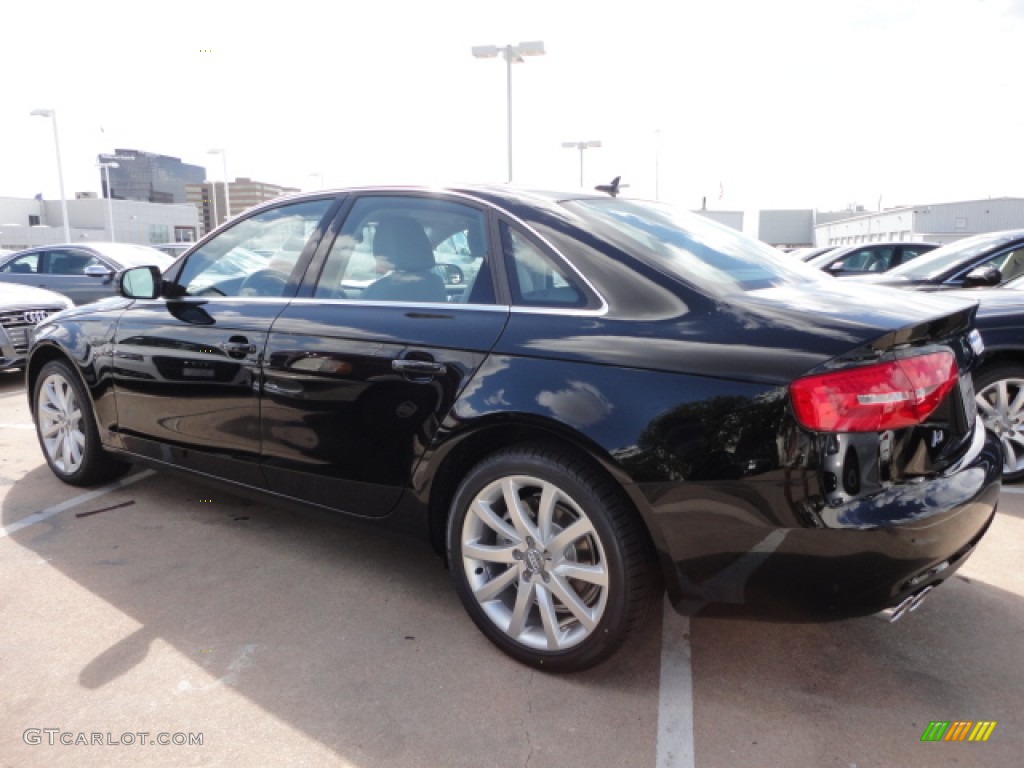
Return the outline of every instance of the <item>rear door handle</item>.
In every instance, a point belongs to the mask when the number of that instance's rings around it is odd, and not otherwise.
[[[437,376],[444,375],[447,370],[446,366],[442,363],[431,361],[412,359],[397,359],[392,362],[393,370],[406,374],[417,376]]]

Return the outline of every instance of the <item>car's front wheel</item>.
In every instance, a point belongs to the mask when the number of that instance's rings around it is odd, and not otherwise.
[[[117,477],[129,469],[130,465],[118,460],[102,449],[89,398],[77,377],[65,361],[52,361],[44,365],[37,378],[33,394],[33,411],[37,434],[47,462],[56,476],[66,483],[77,486],[91,485]]]
[[[1003,477],[1005,481],[1015,481],[1024,478],[1024,367],[1015,364],[1000,363],[980,369],[974,376],[977,404],[986,427],[998,436],[1002,445],[1004,460],[1004,470]]]
[[[556,672],[583,670],[603,660],[619,647],[631,629],[647,614],[655,589],[654,561],[645,529],[620,489],[597,469],[560,450],[534,446],[510,449],[487,458],[470,471],[455,494],[448,529],[448,555],[456,587],[465,608],[483,633],[508,655],[531,666]]]

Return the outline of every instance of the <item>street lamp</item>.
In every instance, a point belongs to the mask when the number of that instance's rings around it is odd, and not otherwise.
[[[60,192],[61,196],[62,212],[66,242],[71,242],[71,233],[67,207],[67,203],[64,190],[59,141],[57,124],[56,109],[34,109],[29,116],[35,116],[48,117],[52,118],[56,151]]]
[[[226,161],[226,151],[223,147],[218,149],[212,149],[207,152],[210,154],[219,154],[222,156],[225,191],[225,209],[226,207],[225,222],[231,218],[230,196],[229,191],[229,184]]]
[[[562,142],[562,148],[578,149],[580,156],[580,186],[582,189],[584,182],[584,151],[588,148],[598,148],[602,146],[601,141],[581,141],[577,142]]]
[[[522,42],[517,45],[495,46],[496,45],[472,46],[472,55],[477,58],[496,58],[501,51],[507,63],[507,82],[506,86],[507,98],[507,113],[508,177],[510,183],[513,177],[512,162],[512,63],[523,63],[523,56],[539,56],[545,54],[543,41],[532,41],[530,42]]]
[[[115,162],[99,162],[96,166],[103,169],[105,180],[107,202],[110,231],[110,238],[111,242],[116,242],[114,230],[114,225],[112,201],[112,192],[110,184],[109,173],[109,168],[120,168],[119,163]]]

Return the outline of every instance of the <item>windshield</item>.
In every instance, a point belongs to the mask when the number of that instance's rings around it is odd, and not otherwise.
[[[720,292],[752,290],[785,284],[818,282],[832,278],[775,248],[702,216],[658,203],[627,200],[594,198],[564,202],[564,204],[617,244],[659,269],[681,278],[692,284]]]
[[[104,244],[99,252],[114,259],[125,267],[153,265],[163,268],[173,263],[174,258],[154,248],[129,244],[115,243],[117,244]]]
[[[988,233],[959,240],[936,249],[902,266],[890,270],[887,275],[912,279],[927,279],[940,277],[948,271],[971,261],[974,257],[982,255],[987,251],[1021,237],[1021,232],[1004,233]]]

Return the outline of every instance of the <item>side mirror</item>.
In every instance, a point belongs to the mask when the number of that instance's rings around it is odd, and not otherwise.
[[[844,271],[844,261],[840,260],[829,265],[825,267],[823,271],[834,274]]]
[[[106,267],[101,265],[90,265],[85,268],[83,273],[85,276],[97,278],[111,278],[115,273]]]
[[[162,275],[160,269],[155,266],[143,266],[125,270],[118,275],[117,282],[117,292],[124,297],[134,299],[154,299],[159,296],[162,282]]]
[[[983,265],[972,270],[965,276],[963,284],[966,288],[975,287],[992,287],[998,285],[1002,282],[1002,274],[999,268],[992,265]]]

